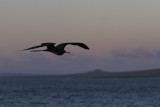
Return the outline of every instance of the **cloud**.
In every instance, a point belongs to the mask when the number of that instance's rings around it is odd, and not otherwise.
[[[118,71],[122,71],[135,70],[144,69],[159,68],[160,66],[160,50],[154,50],[150,51],[144,48],[136,48],[132,50],[122,49],[115,49],[111,51],[110,50],[111,57],[107,57],[104,62],[106,62],[106,69],[110,69],[114,71],[114,70]]]
[[[27,55],[22,58],[21,56],[21,58],[25,64],[30,64],[35,65],[39,64],[38,65],[50,64],[53,62],[51,60],[46,57],[42,55]]]
[[[35,55],[32,56],[28,54],[29,55],[22,55],[17,58],[13,57],[3,58],[0,59],[1,66],[0,64],[0,70],[3,72],[25,72],[32,73],[33,71],[33,74],[36,70],[37,73],[38,71],[43,72],[41,71],[45,69],[43,68],[47,68],[46,64],[47,65],[51,64],[51,61],[43,56],[38,56],[40,55],[36,56],[37,55],[33,56]]]
[[[160,51],[158,50],[149,51],[144,48],[137,48],[132,50],[128,51],[130,50],[121,49],[117,49],[110,51],[111,55],[115,57],[135,57],[133,58],[138,57],[155,57],[160,56]]]
[[[117,56],[122,57],[127,55],[125,54],[129,54],[123,49],[118,49],[114,50],[111,50],[110,52],[113,56]]]
[[[46,54],[48,55],[42,54],[23,54],[16,58],[4,58],[0,60],[1,65],[0,66],[0,71],[7,72],[17,72],[24,73],[24,72],[36,74],[50,74],[73,73],[84,72],[89,70],[87,69],[95,69],[93,65],[93,64],[95,61],[94,57],[86,55],[69,55],[60,56],[52,55]]]
[[[97,69],[102,69],[108,71],[122,71],[135,70],[144,69],[155,68],[160,66],[160,59],[159,61],[160,55],[160,51],[158,50],[152,51],[148,51],[144,49],[139,49],[137,48],[132,50],[118,49],[110,51],[111,55],[111,56],[106,55],[106,57],[97,57],[96,55],[84,54],[83,55],[79,54],[73,55],[75,54],[66,54],[62,56],[57,56],[52,54],[46,53],[20,53],[16,55],[18,56],[4,58],[0,58],[0,71],[3,72],[18,72],[23,73],[44,74],[61,74],[85,72],[90,70]]]
[[[150,52],[146,50],[143,48],[137,48],[133,50],[133,54],[134,52],[136,55],[143,56],[148,56],[146,57],[150,56],[153,56],[155,52],[153,51],[154,52]]]

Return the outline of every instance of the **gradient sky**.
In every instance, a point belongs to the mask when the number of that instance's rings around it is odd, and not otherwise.
[[[55,74],[84,72],[96,69],[101,69],[107,71],[122,71],[146,69],[160,68],[160,0],[1,0],[0,3],[0,72],[25,73],[42,73]],[[88,51],[74,46],[69,46],[65,49],[72,52],[70,54],[66,54],[63,56],[57,56],[53,54],[41,52],[37,53],[24,52],[16,51],[33,46],[38,45],[43,42],[53,42],[57,43],[66,42],[83,42],[89,46],[91,50]]]

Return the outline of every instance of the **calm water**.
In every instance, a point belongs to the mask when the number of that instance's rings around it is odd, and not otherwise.
[[[0,107],[160,107],[160,78],[125,78],[121,79],[115,78],[113,79],[0,79]]]

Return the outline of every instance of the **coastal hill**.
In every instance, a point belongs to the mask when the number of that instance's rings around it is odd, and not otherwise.
[[[109,72],[98,69],[95,70],[83,73],[71,74],[55,75],[30,75],[26,74],[28,75],[24,74],[25,75],[21,74],[19,75],[18,73],[14,74],[9,74],[9,73],[4,75],[4,74],[2,75],[0,74],[1,79],[3,76],[3,78],[10,77],[23,78],[21,77],[26,78],[127,78],[142,77],[160,77],[160,69],[143,70],[137,71],[133,71],[117,72]]]
[[[75,74],[62,75],[52,76],[54,77],[58,77],[73,78],[125,78],[140,77],[160,77],[160,69],[143,70],[139,71],[133,71],[117,72],[109,72],[98,69],[95,70],[83,73]]]

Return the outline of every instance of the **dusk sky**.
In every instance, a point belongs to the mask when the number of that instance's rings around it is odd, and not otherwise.
[[[49,74],[76,73],[90,71],[96,69],[101,69],[107,71],[127,71],[147,69],[160,68],[160,0],[1,0],[0,3],[0,73],[18,73]],[[17,51],[40,44],[44,42],[54,42],[58,44],[64,42],[82,42],[86,44],[90,47],[90,50],[85,50],[76,46],[67,46],[66,50],[71,52],[70,54],[66,54],[62,56],[58,56],[51,53],[42,52],[36,53],[32,53],[28,51]]]

